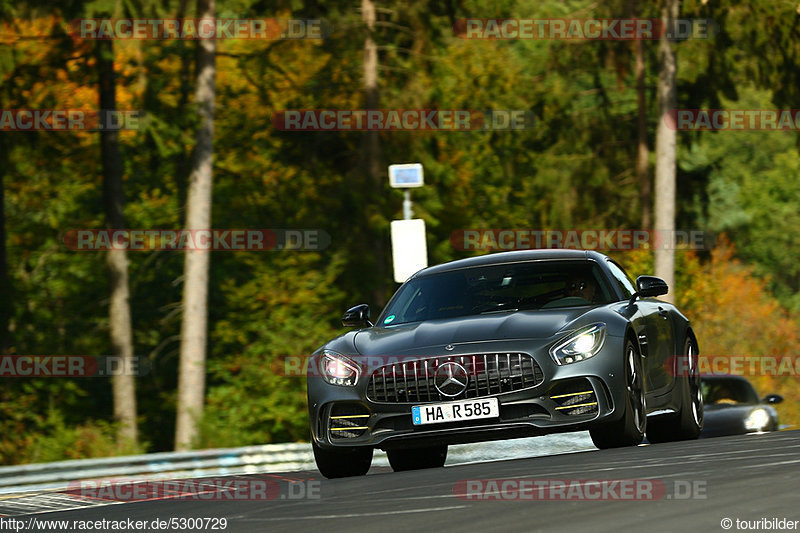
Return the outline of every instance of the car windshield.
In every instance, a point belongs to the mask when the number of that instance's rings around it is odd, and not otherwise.
[[[754,404],[759,402],[759,398],[751,385],[747,382],[739,379],[721,378],[702,378],[702,390],[704,402],[709,405],[718,404],[722,405],[727,404]]]
[[[574,261],[541,261],[481,266],[448,271],[419,277],[406,283],[392,300],[379,319],[381,325],[393,325],[411,322],[523,310],[546,309],[606,304],[616,300],[596,263],[586,260]]]

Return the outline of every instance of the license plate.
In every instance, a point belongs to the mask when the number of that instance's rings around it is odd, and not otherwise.
[[[412,419],[414,425],[420,425],[438,423],[443,423],[499,417],[499,403],[496,397],[478,400],[466,400],[454,402],[430,404],[412,407]]]

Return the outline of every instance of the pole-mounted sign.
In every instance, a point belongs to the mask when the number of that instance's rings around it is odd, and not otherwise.
[[[397,164],[389,166],[390,185],[394,188],[409,188],[422,187],[424,183],[423,168],[421,164],[416,163],[410,164]]]
[[[423,166],[417,162],[409,164],[398,164],[389,166],[390,187],[404,189],[404,200],[403,204],[404,220],[396,220],[391,222],[391,239],[395,282],[402,283],[419,270],[428,266],[427,257],[427,249],[425,237],[425,224],[423,219],[413,219],[412,205],[409,188],[423,187],[424,183]]]

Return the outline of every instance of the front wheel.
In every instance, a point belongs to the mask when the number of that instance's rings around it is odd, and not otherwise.
[[[443,467],[446,460],[448,446],[444,445],[424,448],[401,449],[387,450],[387,455],[392,469],[396,472],[402,471]]]
[[[627,340],[625,350],[626,395],[623,406],[624,412],[619,420],[602,426],[590,429],[591,438],[596,447],[603,449],[637,445],[642,442],[646,429],[647,422],[643,381],[641,356],[632,342]]]
[[[352,447],[332,450],[320,448],[314,441],[312,445],[315,460],[317,467],[324,477],[329,478],[339,478],[365,475],[368,471],[371,465],[373,453],[373,448],[369,447]]]

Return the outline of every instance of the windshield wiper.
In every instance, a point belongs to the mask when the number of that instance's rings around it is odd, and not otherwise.
[[[515,307],[506,307],[514,304],[507,302],[494,302],[486,304],[473,307],[472,311],[473,313],[482,314],[497,313],[501,312],[518,311],[519,309]]]

